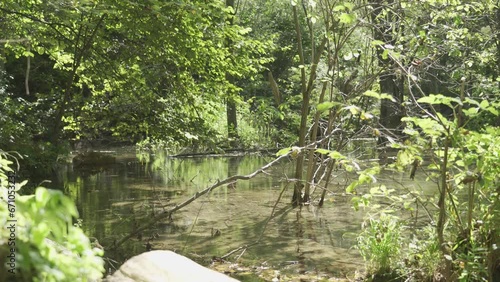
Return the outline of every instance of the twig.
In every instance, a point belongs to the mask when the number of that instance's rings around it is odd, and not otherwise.
[[[203,207],[205,203],[203,201],[202,203],[193,222],[190,230],[186,237],[186,239],[183,248],[183,252],[184,252],[188,243],[189,239],[189,237],[193,231],[199,218],[199,216]]]

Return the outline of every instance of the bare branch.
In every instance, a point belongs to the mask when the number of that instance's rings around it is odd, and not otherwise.
[[[29,39],[27,38],[23,38],[19,39],[0,39],[0,44],[15,43],[20,43],[29,41]]]
[[[173,213],[181,209],[194,201],[200,197],[204,195],[221,186],[234,182],[238,180],[248,180],[253,178],[276,164],[281,160],[288,157],[291,152],[281,156],[250,174],[246,175],[238,175],[232,176],[221,181],[217,181],[216,183],[211,185],[203,190],[198,192],[193,195],[188,199],[172,208],[161,213],[153,217],[140,226],[129,234],[119,240],[112,245],[110,249],[115,249],[121,245],[129,239],[133,237],[140,232],[147,229],[152,225],[162,219],[170,217]]]
[[[266,173],[264,172],[278,163],[283,159],[288,158],[293,151],[280,156],[252,173],[245,175],[237,175],[229,177],[221,181],[218,181],[203,190],[196,193],[186,200],[170,209],[162,212],[146,221],[140,226],[124,237],[117,241],[115,241],[109,249],[115,250],[129,239],[135,236],[139,233],[149,228],[160,220],[171,217],[172,214],[193,202],[197,199],[217,188],[240,180],[248,180],[253,178],[260,174]],[[324,138],[300,148],[300,151],[314,149],[319,144],[320,144],[332,136],[337,130],[334,130]],[[164,209],[167,206],[163,206]]]

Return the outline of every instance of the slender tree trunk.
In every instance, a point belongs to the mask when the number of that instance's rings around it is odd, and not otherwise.
[[[302,97],[301,120],[300,124],[298,146],[303,148],[305,145],[307,130],[307,122],[309,111],[311,93],[314,87],[314,82],[316,78],[317,70],[319,61],[327,43],[328,39],[326,35],[318,46],[312,46],[311,63],[311,68],[308,76],[306,76],[305,67],[301,67],[301,89]],[[300,204],[304,201],[302,197],[302,189],[304,185],[302,181],[304,161],[304,153],[299,153],[297,157],[295,176],[296,181],[292,198],[292,205],[296,206]],[[305,66],[304,52],[302,42],[302,36],[296,6],[293,6],[293,13],[297,39],[298,47],[299,61],[300,65]],[[305,200],[309,200],[309,190],[305,195]],[[311,35],[312,37],[312,29],[310,29]],[[310,159],[309,161],[315,161]]]
[[[313,180],[314,171],[316,167],[315,152],[314,150],[311,150],[308,155],[308,162],[306,178],[303,201],[306,202],[310,202],[310,187]],[[319,126],[319,121],[321,113],[317,111],[314,116],[314,121],[311,134],[310,141],[312,143],[317,141],[317,138]],[[324,81],[322,87],[322,89],[318,103],[320,104],[324,102],[324,98],[327,88],[328,82]],[[332,69],[330,66],[329,71]]]
[[[238,143],[239,136],[238,133],[237,116],[236,105],[233,98],[232,97],[228,97],[226,103],[227,124],[228,134],[228,139],[229,137],[231,147],[237,147]]]
[[[496,34],[496,59],[497,63],[494,72],[497,77],[500,75],[500,9],[496,9]],[[500,88],[500,81],[498,81],[498,88]],[[498,119],[500,122],[500,117]]]
[[[450,277],[452,268],[451,261],[445,257],[450,255],[449,247],[445,244],[444,231],[446,223],[446,198],[447,192],[449,188],[448,169],[448,157],[450,142],[449,135],[444,142],[444,153],[443,160],[441,164],[441,168],[440,175],[441,179],[438,204],[439,211],[437,224],[436,225],[436,230],[441,252],[443,256],[444,268],[442,272],[446,279]]]
[[[307,95],[306,76],[305,69],[303,66],[301,69],[301,90],[303,98],[302,104],[301,115],[301,119],[299,131],[299,135],[298,146],[302,148],[305,144],[305,138],[306,132],[308,111],[309,105],[309,96]],[[296,206],[302,204],[302,190],[303,184],[301,183],[303,171],[304,154],[300,153],[297,157],[295,171],[295,178],[297,181],[294,186],[294,192],[292,198],[292,205]],[[297,10],[296,6],[293,6],[293,13],[296,32],[297,39],[300,64],[304,66],[305,62],[304,57],[302,43],[302,36],[298,19]]]
[[[230,141],[230,147],[237,147],[239,137],[238,133],[237,114],[237,109],[235,101],[232,95],[235,94],[230,92],[226,100],[226,110],[227,122],[228,138]],[[226,6],[234,8],[234,0],[226,0]],[[232,85],[234,82],[234,78],[230,75],[226,73],[226,78]],[[234,13],[229,19],[229,24],[233,25],[234,19]],[[227,41],[227,46],[231,47],[233,43],[229,38]]]

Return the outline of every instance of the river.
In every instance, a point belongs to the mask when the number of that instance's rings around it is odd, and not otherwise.
[[[252,245],[235,253],[227,259],[233,261],[237,260],[243,264],[277,269],[285,273],[315,273],[338,277],[354,277],[355,272],[363,269],[363,261],[355,247],[356,237],[367,214],[366,210],[355,211],[352,207],[351,196],[344,193],[346,185],[353,176],[341,171],[336,171],[323,208],[312,205],[291,209],[290,202],[293,186],[287,180],[293,177],[293,160],[287,160],[249,181],[239,181],[235,184],[218,188],[175,213],[171,219],[159,222],[150,230],[131,240],[116,253],[110,254],[108,268],[118,267],[121,260],[145,251],[148,241],[154,249],[173,250],[206,264],[213,257],[219,257],[245,245]],[[73,169],[71,164],[60,169],[59,176],[65,191],[76,203],[81,217],[80,224],[88,235],[96,238],[105,247],[131,231],[145,219],[184,200],[217,181],[236,174],[249,174],[272,160],[273,156],[251,155],[243,156],[174,158],[168,157],[166,152],[155,154],[144,153],[140,154],[128,148],[113,152],[117,159],[117,163],[104,169],[94,171]],[[397,183],[421,190],[423,180],[410,182],[404,174],[388,171],[379,176],[386,182],[396,178]],[[316,200],[320,192],[313,193],[313,204]],[[277,200],[283,191],[282,198]]]

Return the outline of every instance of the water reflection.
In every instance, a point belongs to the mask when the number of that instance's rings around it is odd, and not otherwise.
[[[321,209],[311,206],[293,209],[289,205],[293,185],[287,188],[283,180],[286,175],[294,175],[291,163],[285,162],[279,166],[268,171],[268,175],[262,175],[249,181],[240,181],[236,184],[218,188],[173,215],[172,219],[159,222],[150,230],[130,241],[120,254],[125,258],[144,251],[146,242],[150,242],[153,248],[175,250],[191,257],[198,255],[221,256],[236,248],[258,241],[260,242],[247,250],[234,254],[247,262],[260,264],[265,261],[275,267],[296,272],[323,272],[343,276],[363,266],[357,251],[352,248],[355,242],[355,234],[359,231],[364,214],[352,210],[349,197],[340,194],[330,195]],[[222,158],[169,158],[164,154],[152,154],[119,153],[117,157],[117,163],[106,170],[93,174],[66,168],[63,172],[65,192],[75,200],[83,222],[83,227],[90,236],[96,237],[105,246],[130,232],[146,218],[180,202],[209,185],[232,175],[250,173],[266,164],[273,157],[253,156]],[[333,185],[332,189],[341,192],[345,189],[343,185]],[[286,190],[281,202],[276,204],[282,189]],[[276,208],[271,219],[272,207]]]

